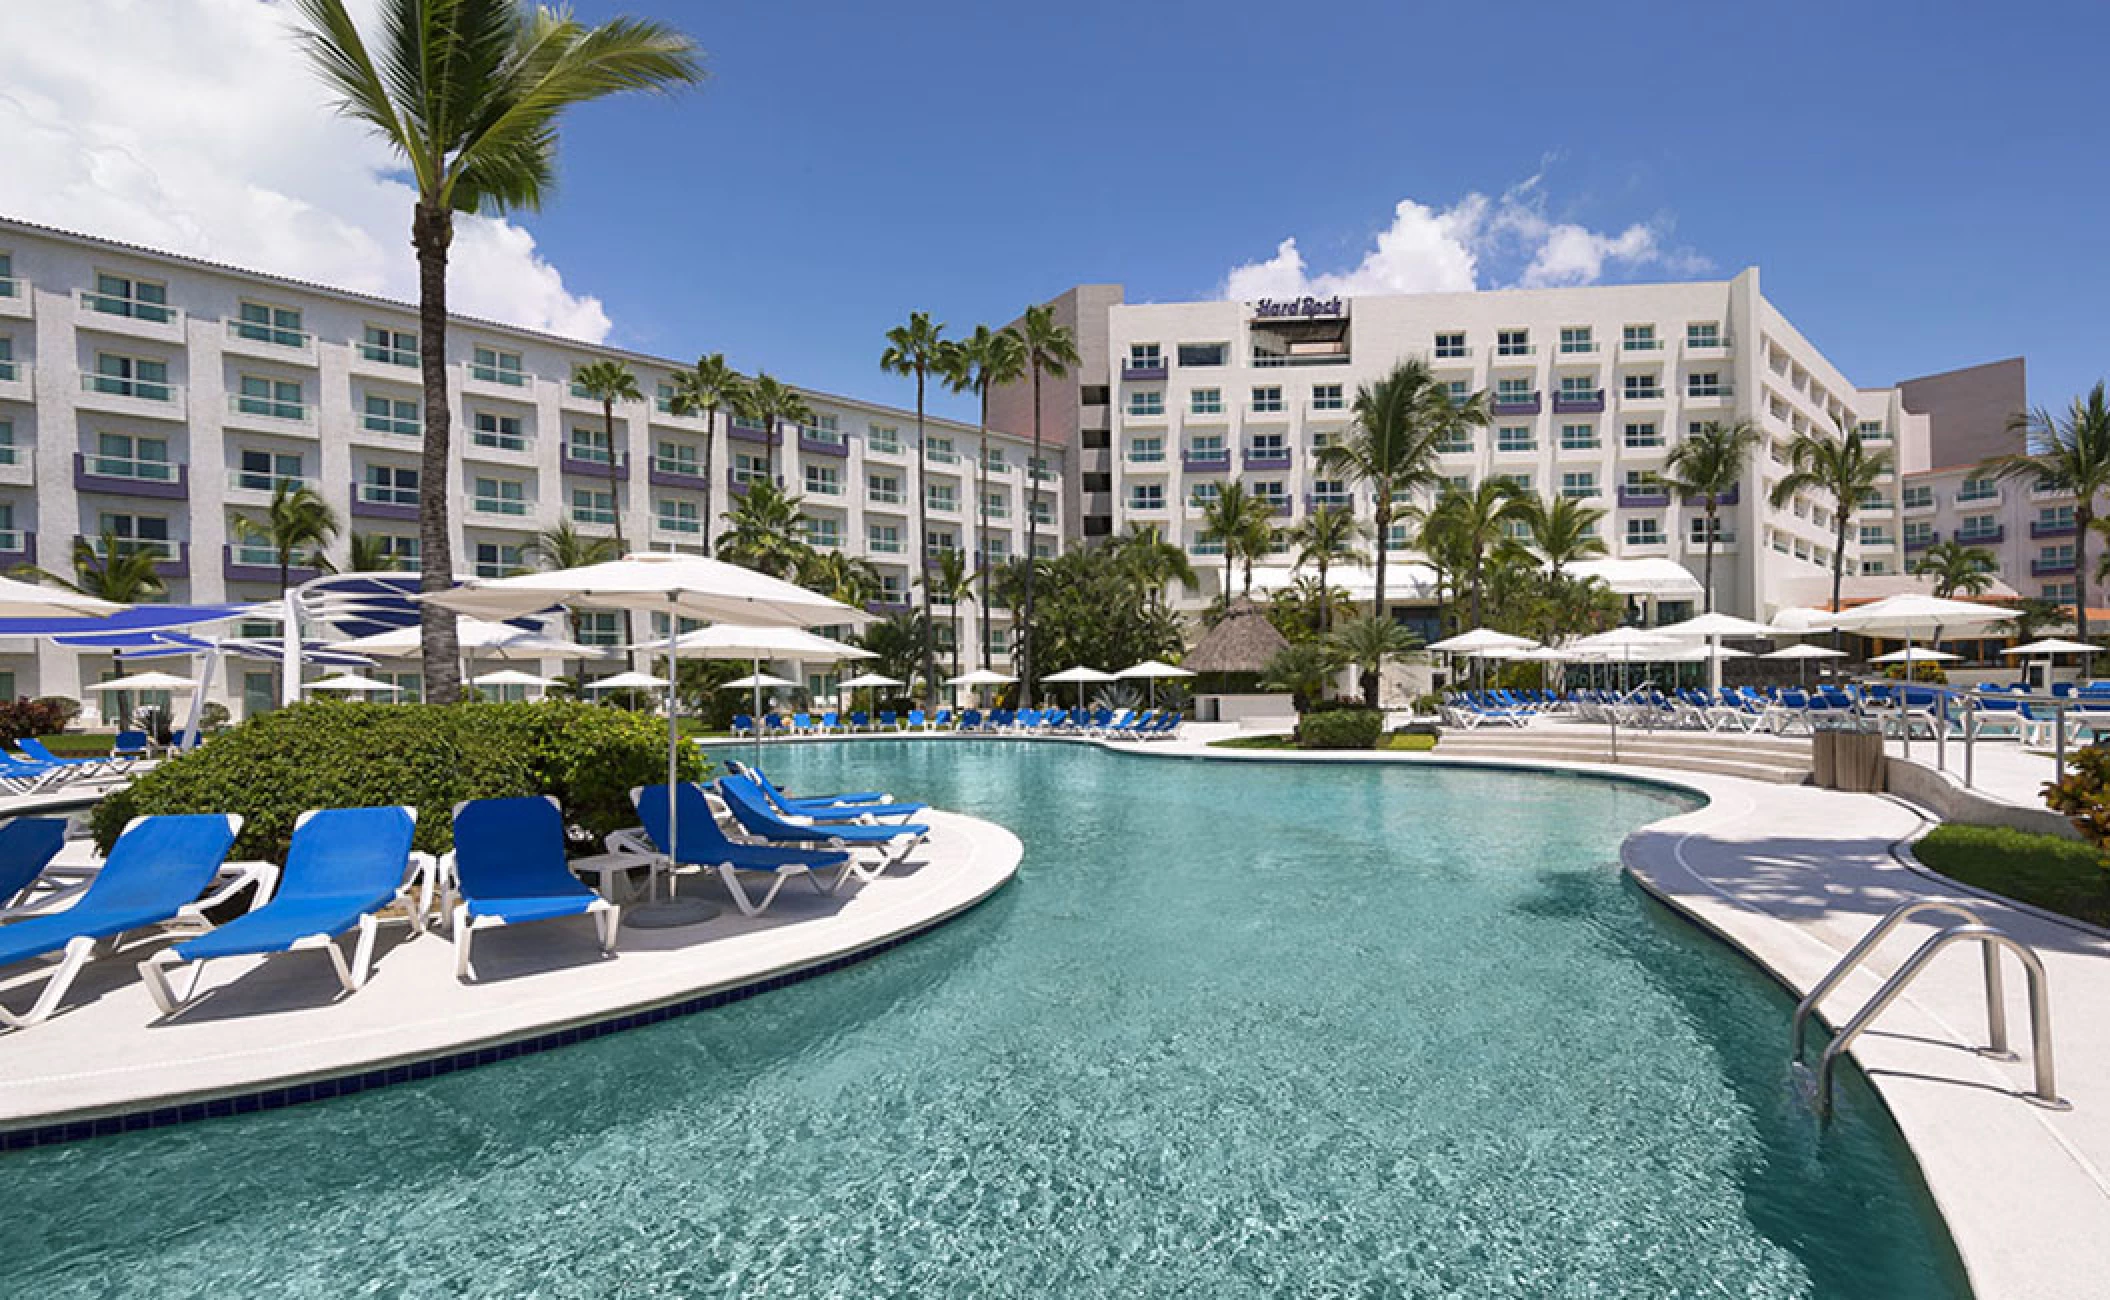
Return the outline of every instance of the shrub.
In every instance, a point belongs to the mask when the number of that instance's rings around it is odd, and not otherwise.
[[[665,723],[648,716],[569,701],[531,703],[410,704],[306,703],[260,715],[223,734],[196,752],[170,760],[100,802],[90,818],[95,838],[105,850],[135,814],[232,811],[246,819],[232,856],[282,861],[297,815],[310,808],[407,804],[420,810],[415,846],[435,854],[451,848],[451,813],[456,802],[472,798],[553,794],[569,820],[594,838],[636,822],[627,795],[631,787],[665,780]],[[709,766],[692,745],[684,745],[681,757],[683,779],[701,779]]]
[[[1308,713],[1301,718],[1297,730],[1297,741],[1302,748],[1318,750],[1373,749],[1383,731],[1383,716],[1381,711],[1355,708]]]
[[[47,697],[38,699],[18,698],[12,701],[0,701],[0,742],[11,746],[24,737],[36,737],[64,731],[68,715],[62,705],[70,702]]]
[[[2068,770],[2058,780],[2046,783],[2043,790],[2047,806],[2065,815],[2084,840],[2095,848],[2100,862],[2110,868],[2110,750],[2100,745],[2090,745],[2070,754]]]
[[[199,719],[201,731],[216,732],[226,727],[231,722],[231,713],[225,705],[217,701],[209,701],[202,706]]]
[[[48,696],[37,698],[33,703],[55,711],[59,719],[58,725],[53,728],[54,732],[63,730],[73,725],[83,709],[80,701],[64,696]]]

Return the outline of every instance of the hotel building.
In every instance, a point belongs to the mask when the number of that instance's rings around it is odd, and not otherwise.
[[[1828,600],[1836,522],[1822,493],[1804,493],[1776,509],[1768,495],[1787,470],[1785,448],[1797,433],[1852,425],[1873,445],[1895,451],[1899,468],[1857,512],[1846,546],[1852,593],[1875,594],[1904,586],[1911,556],[1900,488],[1918,472],[1994,443],[2023,396],[2020,360],[1886,387],[1857,387],[1762,295],[1756,268],[1724,281],[1234,303],[1127,304],[1118,285],[1080,285],[1055,299],[1056,316],[1076,332],[1082,363],[1066,383],[1044,385],[1042,423],[1050,441],[1075,450],[1066,461],[1065,530],[1087,541],[1154,524],[1196,557],[1205,589],[1189,594],[1192,607],[1217,595],[1221,544],[1200,528],[1202,505],[1229,480],[1272,501],[1285,526],[1321,504],[1371,511],[1368,491],[1318,473],[1314,453],[1348,429],[1355,392],[1409,356],[1424,358],[1456,393],[1488,392],[1494,421],[1444,450],[1440,472],[1461,486],[1498,475],[1537,495],[1576,497],[1606,510],[1600,529],[1611,561],[1593,566],[1650,621],[1670,621],[1695,611],[1708,526],[1699,503],[1673,498],[1657,478],[1673,445],[1706,421],[1750,421],[1764,436],[1749,475],[1720,509],[1715,566],[1717,608],[1749,618]],[[1434,592],[1414,564],[1408,529],[1397,524],[1388,543],[1403,561],[1387,591],[1395,618],[1432,626]],[[1031,391],[1018,384],[996,396],[993,419],[1014,431],[1031,428]],[[1975,479],[1962,485],[1969,506],[1986,490]],[[1262,583],[1288,579],[1286,554]]]
[[[974,547],[978,455],[987,454],[989,553],[998,562],[1024,552],[1030,483],[1042,485],[1042,549],[1061,545],[1063,452],[1034,467],[1019,438],[996,433],[982,449],[975,426],[931,418],[919,449],[912,412],[802,389],[817,418],[809,425],[768,430],[721,412],[714,423],[672,412],[671,378],[688,364],[462,317],[451,323],[446,361],[455,455],[444,485],[419,480],[423,418],[416,308],[407,304],[246,271],[14,221],[0,220],[0,565],[69,573],[76,538],[156,552],[172,603],[263,602],[280,594],[276,554],[241,542],[230,525],[239,515],[259,519],[280,480],[312,485],[336,511],[344,531],[330,553],[341,565],[350,533],[369,534],[406,569],[416,569],[418,499],[430,490],[449,493],[457,570],[498,577],[527,565],[534,534],[567,519],[586,535],[612,536],[618,516],[632,549],[697,549],[721,532],[731,500],[766,473],[803,498],[810,543],[872,561],[885,583],[884,607],[906,608],[921,595],[913,588],[917,493],[929,501],[929,551]],[[110,656],[0,640],[0,694],[83,696],[82,686],[110,675]],[[631,368],[647,400],[617,405],[612,447],[599,404],[571,387],[576,368],[608,358]],[[235,659],[209,692],[241,715],[278,699],[274,669]],[[616,615],[584,615],[580,639],[611,646],[621,639]],[[959,610],[963,647],[979,646],[981,610]],[[1009,615],[998,611],[991,636],[1008,664]],[[937,609],[941,646],[951,638],[951,610]]]

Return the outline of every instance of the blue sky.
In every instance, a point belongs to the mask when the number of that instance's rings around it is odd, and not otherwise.
[[[907,402],[907,387],[876,372],[882,332],[919,307],[961,330],[1088,279],[1123,282],[1131,300],[1204,298],[1293,235],[1312,272],[1352,269],[1406,198],[1440,211],[1475,193],[1496,197],[1537,176],[1527,197],[1549,221],[1610,233],[1645,224],[1661,255],[1646,265],[1606,264],[1604,280],[1673,278],[1762,266],[1766,294],[1858,382],[1873,384],[2019,353],[2028,356],[2033,401],[2060,403],[2110,370],[2100,306],[2110,295],[2110,194],[2098,54],[2110,41],[2110,7],[1969,5],[1595,6],[1232,5],[835,5],[579,0],[582,19],[632,12],[679,23],[710,53],[712,84],[677,100],[635,98],[582,111],[566,130],[562,190],[545,213],[522,217],[571,289],[602,299],[620,343],[679,356],[705,349],[828,390]],[[1492,257],[1479,268],[1481,284],[1514,282],[1522,268]]]

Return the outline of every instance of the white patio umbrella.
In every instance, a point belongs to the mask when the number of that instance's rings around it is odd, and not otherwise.
[[[471,685],[489,687],[519,686],[533,688],[544,688],[557,683],[552,679],[514,669],[503,669],[485,673],[469,679]]]
[[[149,671],[106,680],[89,685],[88,689],[98,692],[115,691],[175,691],[189,692],[197,687],[193,680],[155,671]]]
[[[117,613],[127,606],[56,587],[46,587],[13,578],[0,577],[0,618],[16,619],[71,618],[98,618]]]
[[[1750,638],[1771,638],[1782,633],[1767,625],[1719,612],[1708,612],[1677,623],[1661,625],[1651,630],[1664,635],[1681,638],[1700,637],[1716,647],[1724,637]],[[1709,686],[1712,691],[1720,691],[1720,664],[1723,658],[1736,656],[1715,655],[1709,658]]]
[[[1886,665],[1899,664],[1952,662],[1958,660],[1961,656],[1932,649],[1908,648],[1872,658],[1869,663]]]
[[[1869,635],[1902,637],[1908,658],[1918,638],[1938,642],[1945,632],[1982,630],[1993,624],[2013,620],[2013,611],[1993,606],[1932,596],[1924,593],[1908,593],[1882,599],[1834,615],[1830,623],[1837,629]],[[1903,753],[1909,760],[1911,747],[1910,727],[1903,727],[1900,736]],[[1945,733],[1937,732],[1937,742],[1945,742]]]
[[[1118,680],[1114,674],[1080,665],[1041,678],[1042,684],[1076,684],[1079,711],[1085,707],[1085,687],[1089,684],[1101,684]]]
[[[590,690],[625,689],[648,690],[662,688],[669,684],[667,680],[642,671],[628,671],[587,682],[584,688]]]
[[[1805,607],[1785,607],[1774,613],[1769,625],[1777,632],[1796,635],[1829,629],[1832,616],[1831,611]]]
[[[840,683],[839,689],[853,691],[862,688],[897,687],[905,684],[901,681],[876,672],[859,674]]]
[[[1455,656],[1469,657],[1477,661],[1484,658],[1496,658],[1535,647],[1540,643],[1530,639],[1485,628],[1479,628],[1431,644],[1426,649]]]
[[[977,690],[983,687],[1009,684],[1018,681],[1017,677],[986,669],[976,669],[943,680],[945,685],[957,687],[963,686]]]
[[[392,683],[356,674],[341,674],[305,683],[303,689],[337,692],[349,694],[388,693],[399,691],[399,687]]]
[[[877,658],[873,652],[793,627],[748,625],[721,623],[681,634],[671,642],[675,655],[725,661],[746,660],[758,675],[765,660],[792,659],[831,662]],[[760,699],[758,690],[751,706],[759,720]]]
[[[2056,656],[2070,654],[2084,655],[2083,673],[2087,673],[2087,657],[2092,657],[2099,649],[2094,645],[2061,638],[2048,638],[2004,649],[2002,655],[2012,657],[2039,657],[2046,660],[2045,684],[2048,689],[2050,682],[2050,663]]]
[[[557,658],[601,659],[609,653],[605,648],[588,646],[509,623],[464,617],[457,619],[457,638],[465,660],[481,658],[515,662]],[[411,657],[422,653],[421,628],[412,625],[333,644],[330,649],[379,657]]]
[[[796,689],[797,683],[784,678],[767,673],[756,673],[723,684],[721,689],[749,689],[758,690],[766,688],[773,689],[779,688]]]
[[[1823,646],[1803,643],[1789,646],[1763,654],[1761,658],[1771,660],[1792,660],[1800,662],[1798,683],[1806,685],[1809,660],[1842,658],[1847,657],[1845,652]]]
[[[657,613],[667,618],[666,651],[672,664],[682,618],[734,623],[742,626],[801,627],[867,624],[870,615],[823,595],[762,573],[701,556],[669,552],[640,552],[600,564],[491,580],[472,579],[453,589],[421,595],[418,599],[445,609],[496,619],[524,616],[559,606]],[[671,899],[627,910],[627,920],[644,926],[688,924],[716,915],[717,908],[696,901]],[[667,785],[676,784],[679,713],[677,688],[671,680],[667,687]],[[669,863],[678,862],[679,800],[669,799]]]
[[[1148,706],[1155,709],[1155,681],[1162,678],[1191,678],[1198,675],[1189,670],[1157,660],[1148,660],[1116,672],[1115,677],[1122,679],[1143,679],[1147,681]]]

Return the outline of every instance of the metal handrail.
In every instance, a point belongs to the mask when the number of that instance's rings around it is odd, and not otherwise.
[[[1981,915],[1964,905],[1941,900],[1919,900],[1896,907],[1851,948],[1798,1003],[1791,1022],[1791,1064],[1802,1061],[1807,1021],[1822,1000],[1838,987],[1888,935],[1912,917],[1929,912],[1946,913],[1972,925],[1984,925]],[[1988,943],[1985,950],[1989,1037],[1994,1052],[2007,1051],[2000,973],[1997,962],[1997,950]]]
[[[2067,1110],[2071,1105],[2056,1095],[2047,978],[2040,959],[2032,949],[1999,929],[1984,925],[1963,925],[1946,929],[1928,939],[1886,982],[1873,999],[1844,1026],[1821,1057],[1815,1080],[1816,1103],[1821,1117],[1829,1119],[1831,1112],[1830,1083],[1837,1059],[1902,992],[1942,949],[1956,942],[1977,941],[2013,951],[2027,973],[2032,1026],[2033,1090],[2023,1098],[2048,1109]]]

